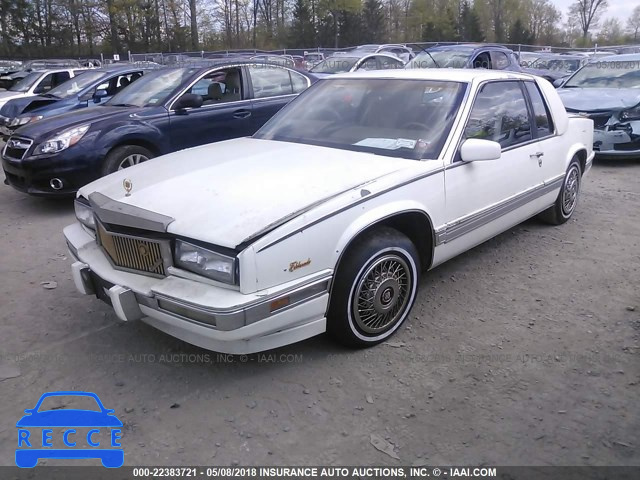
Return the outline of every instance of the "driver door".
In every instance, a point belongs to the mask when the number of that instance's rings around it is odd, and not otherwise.
[[[243,77],[243,70],[239,67],[213,69],[208,72],[188,88],[183,94],[188,93],[199,95],[204,99],[201,107],[182,110],[177,110],[172,106],[170,111],[171,141],[174,150],[182,149],[214,142],[251,135],[253,131],[251,122],[252,108],[251,100],[246,98],[246,84]]]
[[[496,81],[484,83],[478,91],[463,134],[463,139],[474,138],[499,142],[502,148],[501,158],[489,161],[463,162],[458,153],[454,161],[445,171],[446,209],[446,227],[441,237],[448,245],[448,257],[455,255],[484,241],[539,212],[544,206],[540,197],[544,193],[543,174],[539,164],[540,145],[532,131],[532,122],[521,81]]]

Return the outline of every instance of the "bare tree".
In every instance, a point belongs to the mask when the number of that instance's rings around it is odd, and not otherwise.
[[[569,15],[575,15],[578,17],[582,31],[583,40],[587,38],[590,28],[597,25],[600,16],[608,8],[608,0],[576,0],[576,2],[569,7]]]
[[[198,28],[197,21],[196,4],[196,0],[189,0],[190,19],[191,33],[191,46],[193,50],[198,50],[199,48]]]
[[[640,6],[636,6],[627,21],[627,30],[629,34],[633,36],[633,40],[634,42],[638,40],[640,29]]]

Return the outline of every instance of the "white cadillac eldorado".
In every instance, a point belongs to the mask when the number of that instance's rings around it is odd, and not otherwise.
[[[582,179],[593,163],[593,122],[586,118],[568,116],[554,88],[546,80],[522,74],[481,70],[426,69],[353,73],[321,80],[279,112],[253,136],[180,151],[109,175],[80,189],[75,204],[78,222],[63,230],[74,261],[72,271],[77,290],[109,302],[122,321],[141,320],[184,341],[219,352],[242,354],[276,348],[328,331],[337,341],[354,346],[369,346],[388,339],[404,322],[415,300],[420,274],[537,214],[555,225],[567,222],[576,207]]]

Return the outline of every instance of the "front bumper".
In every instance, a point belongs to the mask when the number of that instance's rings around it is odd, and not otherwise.
[[[594,150],[598,159],[627,159],[640,158],[640,129],[636,135],[633,129],[634,126],[640,127],[640,122],[630,122],[629,124],[615,125],[611,127],[599,128],[594,129]]]
[[[79,223],[65,227],[64,232],[70,252],[76,260],[72,266],[73,279],[77,289],[84,294],[94,294],[112,306],[118,318],[124,321],[141,320],[168,334],[197,346],[222,353],[241,354],[258,352],[294,343],[325,332],[331,271],[321,272],[295,284],[288,284],[269,291],[243,294],[239,291],[172,275],[162,278],[115,270],[93,237]],[[287,297],[286,305],[281,301]]]
[[[21,160],[15,159],[2,155],[2,167],[4,171],[7,184],[20,191],[31,195],[52,197],[71,196],[81,187],[99,177],[99,170],[94,168],[93,164],[86,159],[82,153],[68,149],[50,157],[40,156],[29,156]],[[50,184],[52,179],[60,179],[63,187],[56,191]]]

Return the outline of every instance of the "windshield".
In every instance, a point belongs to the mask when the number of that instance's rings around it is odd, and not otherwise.
[[[564,86],[566,88],[576,87],[589,88],[640,88],[640,70],[638,61],[630,61],[600,60],[588,64],[578,71],[568,80]]]
[[[17,82],[9,88],[10,91],[19,92],[27,92],[38,80],[41,76],[43,72],[32,72],[25,77],[21,80]]]
[[[344,78],[346,79],[320,81],[283,109],[254,135],[258,138],[321,146],[410,159],[437,158],[449,133],[467,84],[444,81],[369,78]]]
[[[360,57],[346,57],[341,56],[337,57],[331,57],[323,61],[317,65],[313,67],[310,71],[313,73],[337,73],[348,72],[353,67]]]
[[[106,74],[97,70],[92,72],[83,72],[80,74],[61,84],[47,93],[50,95],[62,98],[71,97],[100,79]]]
[[[176,68],[172,69],[161,70],[147,74],[132,83],[125,89],[113,96],[111,100],[105,103],[105,105],[116,106],[135,106],[139,107],[152,106],[163,104],[173,92],[198,70],[197,68]]]
[[[420,53],[412,60],[407,64],[405,68],[413,69],[414,68],[465,68],[468,62],[472,52],[472,50],[428,50]]]

